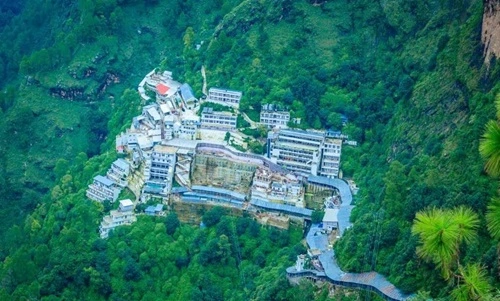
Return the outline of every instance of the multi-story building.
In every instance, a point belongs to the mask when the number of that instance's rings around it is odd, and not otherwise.
[[[213,108],[205,107],[203,110],[201,117],[201,126],[205,128],[232,129],[236,129],[237,121],[237,115],[229,112],[223,112],[213,111]]]
[[[144,189],[146,193],[161,194],[165,195],[169,193],[172,187],[172,183],[176,161],[176,148],[160,145],[158,145],[153,148],[151,155],[146,162],[149,168],[144,169],[148,173]]]
[[[324,132],[315,131],[293,130],[281,130],[276,132],[271,132],[268,134],[267,153],[268,158],[270,158],[272,162],[284,167],[291,171],[306,175],[309,174],[330,177],[338,177],[342,141],[339,139],[327,138]]]
[[[123,187],[127,186],[127,178],[130,172],[130,166],[128,162],[126,160],[119,158],[112,163],[111,167],[108,171],[107,173],[107,177],[116,183],[118,186]]]
[[[303,207],[304,190],[302,185],[295,175],[271,171],[268,167],[259,167],[256,171],[252,182],[251,193],[251,197],[263,200],[280,203],[288,204],[296,206]]]
[[[116,201],[121,190],[116,186],[115,182],[103,176],[99,175],[94,178],[93,183],[89,185],[87,190],[86,195],[89,199],[101,202],[108,200],[112,202]]]
[[[290,112],[272,104],[264,104],[262,108],[260,115],[260,123],[268,127],[273,128],[287,128],[287,125],[290,120]]]
[[[322,146],[322,153],[321,160],[320,175],[331,178],[338,177],[339,172],[340,158],[341,154],[342,140],[340,139],[326,138],[324,143]]]
[[[125,225],[129,225],[133,223],[137,220],[135,216],[134,209],[134,203],[129,199],[121,200],[118,210],[111,210],[109,215],[104,217],[100,227],[100,234],[101,238],[107,238],[110,231],[119,226]]]
[[[236,91],[224,89],[216,88],[213,87],[209,89],[209,94],[207,100],[208,101],[238,108],[242,96],[242,92],[240,91]]]
[[[179,89],[181,96],[185,103],[188,108],[190,109],[195,102],[196,100],[194,93],[191,87],[186,83],[184,83]]]
[[[297,172],[303,174],[310,174],[317,175],[320,162],[320,148],[324,140],[324,134],[317,132],[313,132],[298,130],[281,130],[278,132],[270,132],[268,135],[268,150],[267,154],[271,161],[293,172]]]

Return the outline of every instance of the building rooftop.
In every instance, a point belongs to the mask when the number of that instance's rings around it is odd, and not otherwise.
[[[262,110],[260,111],[267,112],[286,113],[290,113],[283,107],[278,105],[270,104],[266,104],[262,105]]]
[[[145,213],[151,213],[153,214],[161,212],[163,209],[163,204],[157,204],[156,206],[150,205],[152,206],[148,206],[145,210]]]
[[[230,196],[234,198],[242,200],[245,199],[245,195],[243,194],[232,191],[226,189],[215,187],[197,185],[193,185],[192,188],[194,191],[207,192],[212,193],[225,194]]]
[[[280,130],[279,133],[281,134],[299,137],[309,137],[322,138],[324,137],[324,133],[322,132],[310,131],[295,129],[283,129],[285,130]]]
[[[180,148],[183,148],[193,150],[196,148],[197,144],[201,142],[200,140],[193,140],[178,138],[174,138],[174,139],[164,142],[166,145],[173,146]]]
[[[104,176],[98,175],[95,178],[94,176],[94,181],[100,182],[101,183],[106,186],[111,186],[116,183],[115,182]]]
[[[170,89],[170,88],[162,83],[160,83],[156,85],[156,88],[159,94],[164,95],[168,94],[167,93]]]
[[[292,214],[304,216],[309,216],[309,218],[312,214],[312,210],[293,206],[274,203],[256,198],[252,197],[250,204],[267,209],[282,211]]]
[[[195,98],[193,91],[189,84],[185,83],[180,87],[180,93],[182,97],[185,101],[188,101],[194,98]]]
[[[164,153],[173,154],[177,153],[178,149],[178,148],[172,146],[162,145],[156,145],[153,150],[156,152],[160,153]]]
[[[325,214],[323,218],[323,222],[338,222],[338,215],[339,209],[325,209]]]
[[[118,201],[120,202],[120,207],[129,207],[134,205],[132,201],[129,199],[126,199]]]
[[[153,121],[157,121],[161,120],[161,118],[156,108],[152,107],[147,110],[147,111],[150,116],[155,120]]]
[[[170,106],[168,104],[164,103],[162,104],[160,104],[160,109],[164,115],[165,114],[166,114],[170,112]]]
[[[171,193],[175,194],[180,193],[184,193],[190,191],[185,187],[174,187],[171,189]]]
[[[115,160],[113,164],[122,169],[128,169],[129,167],[129,163],[125,160],[121,158],[120,158],[116,160]]]
[[[243,93],[240,91],[232,90],[223,88],[211,87],[209,90],[209,94],[212,91],[217,91],[233,93],[241,95]]]

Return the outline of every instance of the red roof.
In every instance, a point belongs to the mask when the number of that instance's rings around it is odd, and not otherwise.
[[[160,83],[158,84],[157,84],[156,88],[159,94],[164,95],[167,93],[170,88],[167,86],[161,83]]]

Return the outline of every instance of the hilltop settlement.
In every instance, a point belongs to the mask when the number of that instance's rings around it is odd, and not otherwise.
[[[326,210],[325,221],[330,231],[338,228],[337,211],[341,201],[337,188],[325,185],[329,179],[338,178],[342,144],[348,138],[339,132],[288,129],[291,114],[279,106],[264,105],[257,126],[268,131],[264,156],[246,151],[251,137],[238,130],[239,106],[243,92],[212,87],[202,99],[197,99],[189,84],[175,81],[170,71],[161,72],[151,71],[140,83],[138,89],[144,104],[142,114],[133,118],[131,127],[116,137],[116,150],[120,158],[113,162],[106,175],[97,175],[89,186],[86,194],[89,199],[100,202],[108,201],[112,203],[117,201],[122,189],[127,188],[135,195],[135,200],[120,200],[120,207],[104,219],[100,228],[101,237],[105,239],[114,227],[135,222],[134,205],[157,200],[157,206],[149,206],[145,213],[152,215],[163,215],[163,207],[174,208],[181,204],[193,204],[218,205],[252,213],[261,223],[287,229],[290,222],[303,222],[311,219],[313,209]]]
[[[133,118],[130,128],[116,137],[116,148],[119,158],[113,162],[106,175],[97,175],[88,187],[86,195],[89,199],[99,202],[119,202],[119,206],[104,217],[99,230],[102,239],[107,238],[115,227],[132,224],[137,221],[136,213],[154,216],[165,216],[165,210],[176,211],[183,222],[200,223],[197,209],[223,206],[235,214],[246,212],[262,224],[285,229],[292,223],[307,225],[314,222],[307,235],[308,254],[299,256],[297,266],[286,271],[291,282],[301,277],[321,279],[339,284],[345,275],[336,265],[331,246],[350,225],[349,219],[352,208],[352,194],[357,192],[356,184],[339,179],[342,144],[357,145],[340,132],[296,129],[291,128],[301,120],[292,119],[287,109],[271,104],[263,105],[260,114],[260,122],[254,122],[238,111],[243,92],[213,87],[201,99],[197,99],[190,85],[177,82],[169,71],[159,72],[153,69],[139,84],[138,91],[143,101],[142,114]],[[267,132],[263,154],[257,154],[247,151],[254,139],[239,128],[239,118],[246,119],[252,130],[263,129]],[[395,293],[395,300],[403,299],[397,289],[380,276],[384,287]],[[118,200],[122,189],[128,189],[136,198]],[[361,281],[364,286],[371,286],[382,295],[390,298],[394,297],[375,285]],[[136,204],[150,204],[143,212],[136,212]]]

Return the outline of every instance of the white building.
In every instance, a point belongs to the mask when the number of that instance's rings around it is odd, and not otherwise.
[[[284,174],[273,172],[268,168],[260,166],[255,172],[252,183],[251,192],[251,197],[277,203],[290,205],[299,207],[303,207],[304,193],[303,185],[299,181],[296,176],[289,174]]]
[[[101,202],[108,200],[112,202],[116,201],[120,192],[120,189],[116,187],[115,182],[103,176],[99,175],[94,178],[93,183],[89,185],[87,190],[86,195],[89,199]]]
[[[323,228],[327,229],[327,231],[332,231],[333,229],[337,229],[339,228],[338,215],[339,209],[325,209],[325,214],[322,221],[323,223]]]
[[[230,106],[238,108],[242,96],[242,92],[240,91],[236,91],[224,89],[216,88],[213,87],[209,89],[209,94],[207,98],[207,102],[208,101],[228,106]]]
[[[118,210],[111,210],[109,215],[104,217],[100,227],[100,235],[103,239],[108,237],[110,231],[119,226],[125,225],[129,225],[133,223],[137,220],[135,216],[134,209],[134,203],[129,199],[119,201],[121,202]]]
[[[342,140],[333,138],[327,138],[325,132],[315,131],[293,130],[288,130],[284,129],[276,132],[269,132],[267,144],[267,156],[272,162],[284,167],[288,170],[306,175],[308,174],[319,175],[332,178],[338,177],[339,169]]]
[[[130,172],[130,166],[128,162],[126,160],[119,158],[113,162],[110,169],[108,170],[107,175],[108,178],[115,182],[118,186],[122,187],[126,187],[127,185],[127,178]]]
[[[260,123],[268,127],[273,128],[287,128],[287,125],[290,120],[290,112],[282,109],[272,104],[264,104],[262,108],[260,115]]]
[[[146,176],[146,182],[144,188],[144,192],[154,194],[160,194],[164,195],[169,193],[172,187],[172,183],[174,175],[174,171],[176,163],[176,155],[177,149],[169,146],[158,145],[154,147],[150,157],[146,163],[149,168],[145,168]]]
[[[324,140],[324,136],[323,133],[294,130],[281,130],[278,132],[270,132],[268,135],[268,156],[272,162],[284,167],[293,172],[297,172],[303,174],[310,174],[317,175],[320,161],[320,148]]]
[[[204,128],[209,128],[228,129],[228,130],[232,129],[236,129],[237,121],[237,115],[229,112],[221,112],[213,111],[213,109],[209,107],[205,107],[202,113],[201,118],[201,126]]]
[[[321,160],[320,175],[331,178],[338,177],[340,164],[340,160],[342,144],[342,140],[338,139],[326,138],[324,143],[322,146],[322,155]]]

